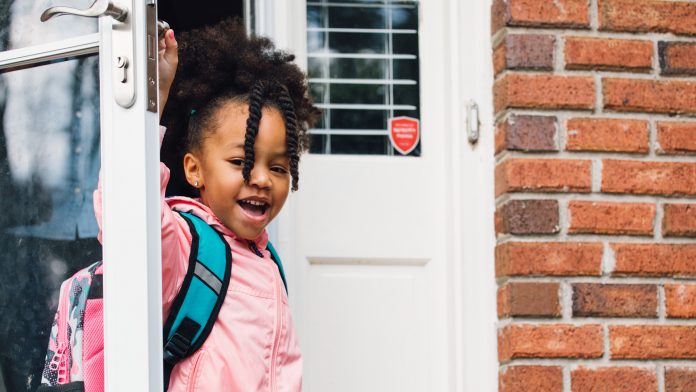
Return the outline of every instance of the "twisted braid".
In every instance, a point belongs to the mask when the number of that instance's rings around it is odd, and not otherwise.
[[[257,135],[262,114],[262,109],[265,98],[265,94],[267,89],[267,84],[260,81],[255,83],[249,96],[249,116],[247,120],[247,128],[245,136],[245,142],[244,146],[245,158],[242,174],[246,183],[249,183],[251,170],[253,169],[255,157],[254,147],[255,141]]]
[[[286,132],[286,140],[287,156],[290,162],[290,173],[292,177],[292,190],[296,191],[298,188],[299,175],[298,171],[300,152],[301,148],[298,135],[298,123],[294,104],[286,86],[282,85],[278,85],[278,91],[279,95],[277,100],[285,120]]]

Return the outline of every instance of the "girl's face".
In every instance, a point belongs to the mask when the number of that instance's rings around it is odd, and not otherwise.
[[[281,112],[274,108],[263,108],[262,115],[254,147],[255,162],[247,185],[244,181],[242,171],[245,156],[244,145],[248,112],[248,105],[240,102],[229,102],[216,112],[216,124],[218,128],[205,135],[199,152],[185,154],[184,165],[188,182],[193,185],[197,180],[202,202],[209,207],[222,223],[241,238],[253,240],[259,236],[270,222],[280,211],[287,198],[290,184],[289,159],[286,155],[286,130]]]

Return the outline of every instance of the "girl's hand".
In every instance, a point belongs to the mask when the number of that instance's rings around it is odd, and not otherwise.
[[[160,98],[159,107],[159,112],[160,118],[165,107],[170,89],[175,75],[178,62],[178,45],[174,35],[174,31],[170,29],[166,31],[163,37],[159,40],[158,53],[159,94]]]

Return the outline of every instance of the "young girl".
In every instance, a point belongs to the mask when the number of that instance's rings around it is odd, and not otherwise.
[[[182,35],[180,48],[171,29],[160,42],[160,82],[161,114],[171,87],[171,104],[167,111],[176,118],[170,122],[186,129],[186,151],[182,161],[186,181],[201,197],[164,197],[170,174],[169,169],[161,162],[161,186],[163,316],[165,320],[186,273],[192,239],[188,225],[176,211],[192,212],[222,234],[232,251],[232,277],[226,297],[211,333],[200,349],[177,364],[170,375],[169,392],[190,391],[301,391],[302,360],[282,280],[278,269],[267,250],[268,236],[265,228],[279,212],[286,200],[290,188],[297,190],[299,156],[307,147],[307,129],[313,122],[318,111],[309,100],[305,75],[291,62],[294,57],[277,50],[268,39],[247,37],[242,24],[228,20],[216,26]],[[95,193],[95,212],[101,218],[101,189]],[[180,65],[178,59],[178,49],[182,52]]]

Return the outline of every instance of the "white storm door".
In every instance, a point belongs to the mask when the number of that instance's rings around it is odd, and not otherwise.
[[[274,39],[280,47],[290,49],[302,63],[309,58],[310,82],[327,85],[334,91],[348,83],[367,87],[382,84],[390,91],[400,85],[413,85],[414,80],[402,80],[395,66],[381,74],[377,71],[358,74],[358,70],[375,62],[384,62],[388,68],[400,60],[419,59],[420,124],[421,128],[420,156],[400,156],[389,148],[384,155],[333,154],[345,145],[340,140],[347,135],[376,138],[387,133],[388,122],[382,122],[382,129],[330,129],[327,118],[316,134],[329,135],[333,140],[314,138],[328,145],[323,154],[303,155],[300,168],[300,191],[293,195],[279,223],[280,246],[288,261],[289,295],[304,357],[304,392],[392,391],[411,392],[453,390],[455,382],[452,279],[448,257],[450,218],[447,208],[450,203],[447,180],[450,176],[448,134],[454,126],[449,122],[447,53],[446,8],[442,1],[362,1],[306,0],[286,5],[276,2]],[[372,110],[385,109],[395,112],[414,108],[397,104],[398,97],[395,93],[382,104],[370,102],[366,105],[342,102],[343,95],[337,94],[321,106],[337,117],[352,109],[367,122]],[[414,36],[415,27],[395,27],[396,21],[388,14],[403,7],[411,18],[415,12],[418,35]],[[417,55],[399,53],[394,38],[399,33],[403,39],[417,39],[420,49]],[[323,33],[319,47],[328,39],[329,48],[318,54],[307,48],[308,33]],[[315,59],[328,58],[328,71],[320,76],[313,74]],[[322,16],[310,26],[306,26],[308,8]],[[374,47],[366,51],[349,49],[361,40]],[[390,35],[385,46],[377,41],[380,34]],[[355,23],[345,20],[349,10],[356,19]],[[361,20],[374,20],[376,25],[364,26]],[[358,119],[353,128],[367,128]],[[340,71],[353,76],[336,76]],[[341,25],[331,24],[341,19]]]
[[[156,0],[122,2],[129,8],[129,23],[119,22],[110,17],[101,17],[100,75],[102,115],[102,168],[104,196],[103,205],[105,279],[104,277],[105,315],[105,372],[107,392],[132,391],[162,391],[161,244],[161,232],[159,184],[159,120],[157,110],[156,62],[157,54]],[[128,104],[130,90],[122,88],[123,68],[117,67],[119,57],[127,57],[128,68],[126,78],[133,78],[132,103]],[[129,27],[133,36],[117,37]],[[125,44],[133,44],[132,52]]]
[[[147,98],[148,76],[157,81],[156,68],[147,75],[147,60],[156,60],[156,35],[147,42],[146,15],[154,22],[156,18],[155,1],[120,0],[116,5],[128,11],[122,23],[109,16],[101,16],[86,28],[81,28],[83,17],[68,15],[76,10],[64,10],[42,23],[38,20],[50,2],[34,2],[27,0],[16,0],[7,15],[16,24],[9,31],[10,37],[17,31],[27,30],[23,38],[34,36],[35,40],[22,43],[20,48],[0,53],[0,68],[15,72],[32,67],[49,67],[91,56],[91,61],[98,57],[98,77],[89,84],[82,83],[82,88],[99,92],[99,111],[71,113],[78,118],[100,116],[103,187],[103,257],[105,261],[104,295],[105,301],[105,365],[106,391],[162,391],[162,350],[159,173],[159,138],[156,96]],[[43,72],[41,78],[25,85],[36,89],[46,96],[63,94],[69,84],[61,83],[61,75]],[[83,10],[99,8],[108,1],[65,1],[65,5]],[[36,116],[51,112],[51,108],[38,106]],[[62,145],[55,144],[48,154],[61,153]],[[52,121],[61,122],[60,117],[46,121],[46,131],[50,130]],[[118,56],[125,60],[126,67],[117,68]],[[124,89],[126,83],[132,84],[132,94]],[[99,169],[92,166],[83,169],[88,172]],[[75,195],[84,191],[76,186]],[[148,104],[151,109],[154,98],[154,111],[148,111]],[[81,153],[69,150],[68,155]],[[45,138],[52,135],[45,131]],[[54,102],[47,98],[42,102]]]

